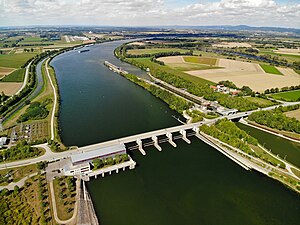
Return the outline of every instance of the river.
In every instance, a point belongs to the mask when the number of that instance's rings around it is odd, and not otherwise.
[[[143,156],[137,151],[130,153],[138,165],[134,170],[122,172],[87,182],[87,187],[93,200],[96,212],[102,225],[174,225],[178,224],[227,225],[269,225],[274,224],[295,225],[300,223],[300,196],[288,189],[278,182],[255,172],[248,172],[209,146],[193,137],[191,146],[182,141],[176,141],[179,147],[175,148],[166,143],[161,145],[164,151],[160,152],[151,147],[146,148],[147,155]],[[56,71],[61,97],[60,123],[62,140],[67,145],[76,145],[81,146],[129,135],[176,125],[180,124],[172,116],[180,116],[175,112],[169,109],[167,105],[141,88],[107,69],[102,63],[106,60],[121,66],[120,61],[113,56],[113,50],[125,41],[120,41],[92,46],[89,52],[81,53],[71,51],[60,55],[51,62]],[[122,67],[141,76],[146,76],[144,72],[129,65],[122,63]]]

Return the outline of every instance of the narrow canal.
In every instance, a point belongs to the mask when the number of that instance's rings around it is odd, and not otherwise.
[[[272,152],[277,155],[277,154],[282,158],[284,158],[296,166],[300,168],[300,144],[293,142],[290,141],[263,131],[240,123],[236,123],[240,128],[244,130],[257,139],[263,145]]]
[[[257,173],[246,171],[212,148],[193,137],[191,146],[182,141],[176,141],[178,147],[174,148],[168,144],[162,144],[163,151],[159,152],[154,148],[146,148],[147,155],[143,156],[138,152],[131,152],[133,158],[138,164],[135,170],[127,171],[90,181],[87,185],[100,221],[104,225],[174,225],[178,224],[227,225],[269,225],[273,224],[292,225],[299,224],[300,218],[300,196],[289,190],[279,183]],[[60,115],[60,124],[62,131],[62,140],[67,145],[85,145],[180,124],[171,115],[179,116],[176,112],[169,109],[167,105],[150,94],[146,91],[107,69],[102,63],[106,60],[120,65],[118,60],[113,57],[113,50],[124,41],[107,43],[91,47],[89,52],[81,53],[74,51],[68,52],[57,57],[50,63],[56,70],[62,100]],[[144,72],[125,64],[121,66],[127,70],[145,76]]]

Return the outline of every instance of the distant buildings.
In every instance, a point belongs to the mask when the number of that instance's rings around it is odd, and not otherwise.
[[[234,96],[240,93],[241,91],[239,90],[227,87],[221,84],[219,84],[216,86],[211,85],[210,88],[212,88],[215,92],[219,92],[221,93],[234,95]]]

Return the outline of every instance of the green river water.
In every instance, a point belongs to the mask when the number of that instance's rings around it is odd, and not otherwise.
[[[191,138],[193,144],[189,145],[181,140],[176,140],[179,147],[175,148],[166,143],[161,145],[164,151],[160,152],[153,147],[145,148],[147,155],[143,156],[137,151],[130,152],[131,156],[138,164],[134,170],[129,170],[103,178],[93,179],[86,184],[91,195],[97,215],[102,225],[207,225],[295,225],[300,224],[300,196],[286,188],[280,183],[258,173],[245,170],[209,146],[195,138]],[[177,113],[169,109],[167,105],[139,87],[107,69],[102,63],[107,60],[141,76],[146,77],[145,73],[129,65],[122,63],[113,56],[113,50],[124,41],[119,41],[90,47],[90,51],[80,54],[76,51],[67,52],[55,58],[51,63],[56,71],[62,101],[60,114],[61,138],[66,145],[76,145],[81,146],[157,129],[173,126],[180,123],[171,116],[179,117]],[[273,143],[272,138],[265,143]]]

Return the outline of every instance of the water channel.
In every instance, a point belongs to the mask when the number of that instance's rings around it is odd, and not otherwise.
[[[282,184],[257,173],[246,171],[212,148],[193,137],[191,146],[182,141],[176,141],[179,147],[175,148],[168,144],[162,144],[163,151],[159,152],[154,148],[146,148],[147,155],[143,156],[137,151],[131,153],[133,158],[138,164],[136,169],[105,177],[91,180],[87,185],[100,221],[104,225],[174,225],[178,224],[225,225],[274,225],[295,225],[300,223],[300,196],[286,188]],[[129,65],[122,63],[113,56],[113,50],[125,41],[119,41],[90,47],[90,51],[83,53],[71,51],[58,56],[50,63],[55,68],[58,80],[62,102],[60,114],[61,138],[66,145],[76,145],[81,146],[166,127],[173,126],[180,123],[171,116],[180,116],[175,112],[170,110],[166,104],[139,87],[107,69],[102,63],[107,60],[141,76],[145,76],[145,73]]]

